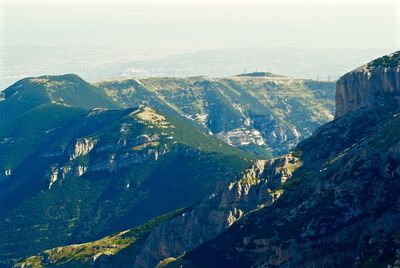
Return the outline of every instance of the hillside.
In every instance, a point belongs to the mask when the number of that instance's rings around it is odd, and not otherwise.
[[[115,101],[126,107],[142,104],[152,106],[165,113],[176,116],[178,115],[190,119],[218,138],[234,146],[250,152],[255,153],[262,157],[276,156],[286,152],[304,138],[309,136],[316,128],[333,119],[334,101],[334,83],[291,78],[267,73],[259,72],[224,78],[195,77],[183,78],[153,78],[131,79],[98,83],[98,87],[105,88],[106,93]]]
[[[44,94],[40,87],[25,85],[21,89],[10,88],[6,92],[3,108],[12,104],[23,108],[0,129],[0,170],[0,265],[8,265],[17,259],[59,245],[85,242],[139,225],[152,218],[172,210],[192,204],[211,192],[216,182],[232,176],[251,164],[252,157],[222,142],[178,117],[166,116],[147,106],[125,109],[108,109],[114,102],[109,99],[99,99],[98,88],[92,86],[72,88],[56,87]],[[53,102],[54,96],[64,96],[65,103]],[[90,99],[88,107],[83,107],[80,98]],[[57,83],[69,84],[58,76],[54,78]],[[27,106],[31,99],[39,100],[33,105]],[[53,84],[52,77],[47,77],[47,83]]]

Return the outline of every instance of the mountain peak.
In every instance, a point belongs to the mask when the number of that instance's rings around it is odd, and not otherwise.
[[[75,74],[70,74],[56,75],[47,75],[35,77],[30,77],[22,79],[18,81],[3,91],[5,98],[7,98],[13,95],[18,92],[22,89],[27,85],[36,85],[47,88],[53,87],[57,84],[71,83],[76,84],[87,84],[82,78]]]
[[[120,106],[112,100],[105,94],[103,90],[86,82],[76,74],[65,74],[63,75],[51,75],[35,77],[31,77],[20,80],[3,91],[0,100],[2,100],[2,106],[0,106],[0,122],[4,122],[8,121],[7,117],[12,118],[13,116],[17,116],[35,107],[45,104],[54,104],[71,107],[87,109],[100,108],[114,109]],[[7,110],[8,116],[2,112]]]
[[[339,79],[336,85],[336,118],[344,115],[349,112],[357,110],[364,107],[369,107],[369,108],[383,105],[387,97],[395,97],[400,95],[400,51],[398,51],[374,60],[346,74]]]

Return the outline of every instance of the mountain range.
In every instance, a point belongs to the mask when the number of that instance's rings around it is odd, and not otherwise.
[[[3,91],[3,98],[0,102],[0,169],[0,255],[1,263],[7,266],[19,258],[59,245],[85,242],[135,226],[145,223],[155,217],[174,210],[192,205],[212,192],[216,183],[235,176],[248,166],[257,158],[256,154],[267,156],[289,149],[299,140],[330,119],[333,109],[332,83],[288,78],[265,73],[258,73],[223,79],[202,77],[192,78],[175,78],[131,79],[90,84],[74,74],[35,77],[22,79]],[[270,98],[274,91],[283,91],[278,97]],[[310,120],[295,121],[301,115]]]
[[[4,169],[0,182],[0,259],[3,266],[30,267],[338,267],[400,267],[400,204],[399,193],[400,165],[399,133],[400,52],[395,52],[366,64],[343,76],[336,82],[336,96],[333,83],[290,78],[263,72],[250,73],[228,78],[191,77],[187,78],[155,78],[106,81],[90,84],[75,75],[49,76],[23,79],[5,90],[0,106],[0,149],[4,152],[0,159],[0,167]]]

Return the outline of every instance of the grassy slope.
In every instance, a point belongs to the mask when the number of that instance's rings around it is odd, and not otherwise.
[[[71,74],[56,76],[45,76],[33,78],[26,78],[19,81],[3,91],[6,99],[0,102],[0,125],[4,125],[14,119],[18,116],[42,104],[53,103],[85,109],[100,108],[119,108],[118,104],[112,101],[109,97],[104,94],[104,91],[86,82],[76,75]]]

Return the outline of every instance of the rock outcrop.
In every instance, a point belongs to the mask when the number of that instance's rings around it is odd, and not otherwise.
[[[336,118],[340,117],[349,112],[357,110],[363,107],[373,107],[383,104],[385,99],[389,97],[398,97],[400,94],[400,67],[395,64],[384,64],[380,61],[376,60],[360,67],[353,71],[346,74],[339,79],[337,83],[336,100]],[[394,54],[388,55],[386,61],[398,61],[400,56],[400,52],[395,52]]]
[[[225,230],[246,213],[255,209],[270,205],[279,197],[281,192],[277,190],[280,185],[286,181],[301,164],[299,159],[290,154],[280,158],[269,160],[259,160],[250,168],[244,171],[236,180],[232,181],[220,182],[217,186],[213,194],[203,200],[200,204],[196,205],[189,211],[162,224],[153,230],[146,241],[142,251],[137,257],[135,267],[155,267],[161,260],[171,257],[176,257],[217,235]]]
[[[71,155],[70,160],[72,160],[80,156],[82,156],[88,154],[93,148],[97,142],[97,140],[96,139],[86,138],[82,138],[84,139],[77,140],[74,149],[74,153]]]

